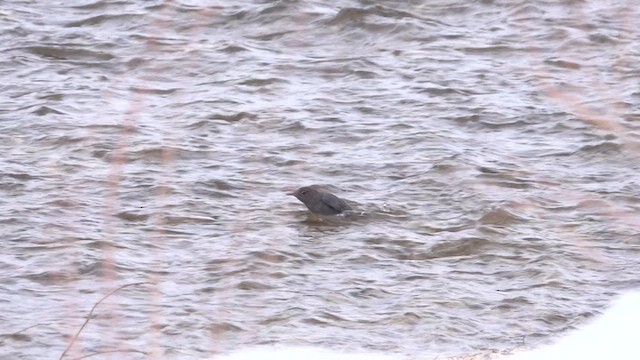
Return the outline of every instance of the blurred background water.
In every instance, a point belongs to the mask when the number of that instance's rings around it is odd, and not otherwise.
[[[99,299],[123,284],[147,282],[122,289],[100,304],[68,353],[72,358],[119,349],[113,358],[203,358],[256,345],[314,346],[345,350],[363,349],[419,358],[442,357],[538,345],[600,313],[617,293],[640,286],[640,119],[638,2],[631,1],[371,1],[367,0],[197,1],[4,1],[0,10],[0,73],[0,359],[58,358]],[[286,192],[308,184],[324,184],[359,208],[354,216],[318,220]]]

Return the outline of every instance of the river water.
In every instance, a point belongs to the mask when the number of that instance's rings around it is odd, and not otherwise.
[[[0,11],[1,64],[0,110],[0,359],[58,358],[73,341],[65,359],[118,350],[99,358],[198,359],[259,345],[310,346],[348,351],[365,350],[418,358],[445,357],[543,344],[601,313],[618,293],[640,287],[640,62],[639,7],[636,1],[461,1],[282,0],[5,1]],[[307,184],[322,184],[350,201],[357,211],[344,217],[317,218],[287,192]],[[93,305],[116,288],[129,284],[97,305],[82,333],[75,338]]]

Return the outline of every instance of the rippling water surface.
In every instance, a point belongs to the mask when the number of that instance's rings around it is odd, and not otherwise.
[[[540,344],[598,314],[619,291],[640,286],[640,119],[638,6],[634,1],[300,1],[74,1],[10,1],[0,11],[1,64],[0,127],[0,357],[10,359],[57,358],[72,340],[95,303],[117,287],[131,283],[100,303],[68,352],[68,359],[118,349],[131,358],[201,358],[256,345],[313,346],[347,350],[364,349],[419,358],[445,357]],[[351,216],[317,219],[286,192],[308,184],[323,184],[359,209]]]

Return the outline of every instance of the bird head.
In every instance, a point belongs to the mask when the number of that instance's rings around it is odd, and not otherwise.
[[[311,187],[301,187],[295,191],[287,194],[294,196],[304,203],[309,200],[316,196],[319,192]]]

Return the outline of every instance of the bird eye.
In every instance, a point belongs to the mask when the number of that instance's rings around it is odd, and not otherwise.
[[[304,195],[309,192],[308,191],[308,190],[304,190],[300,193],[303,195]]]

